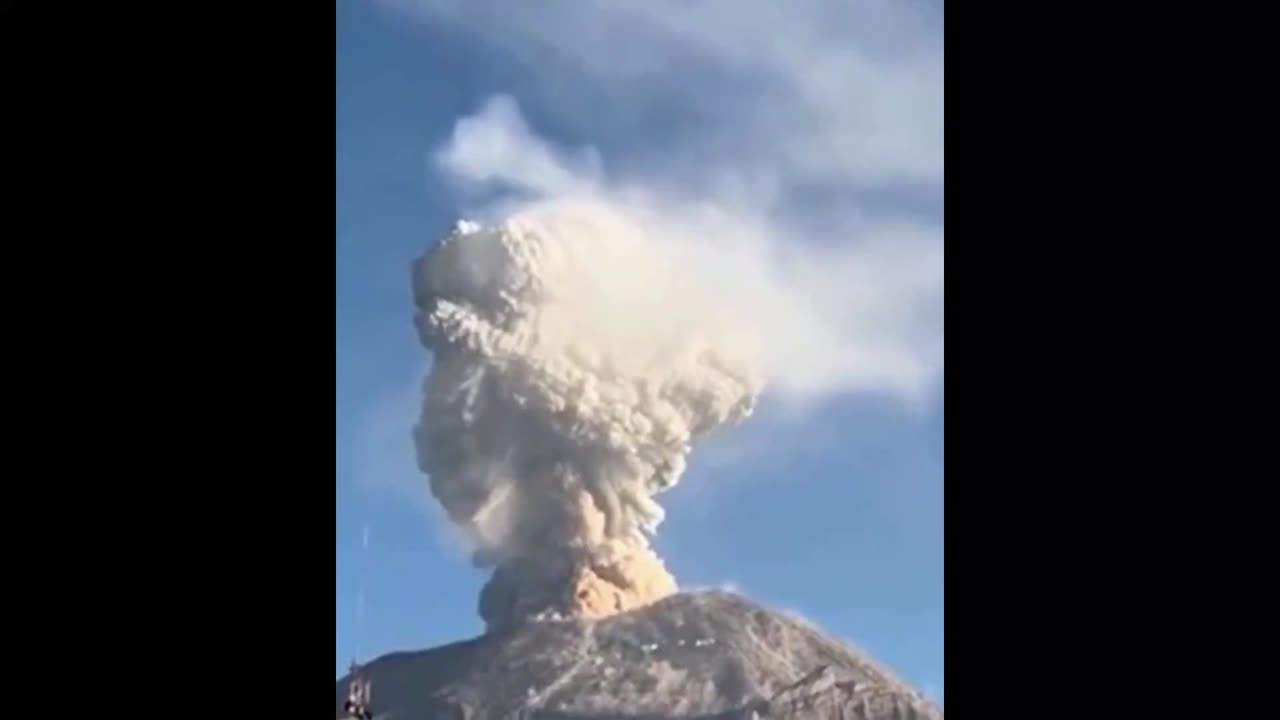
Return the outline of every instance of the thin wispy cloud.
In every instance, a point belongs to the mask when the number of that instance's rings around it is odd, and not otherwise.
[[[609,131],[587,116],[625,125],[624,114],[658,124],[664,119],[645,110],[660,105],[684,125],[660,130],[681,152],[693,149],[693,158],[713,176],[727,167],[784,182],[834,180],[865,188],[890,183],[941,183],[943,170],[942,3],[901,0],[800,0],[784,3],[744,0],[551,0],[534,4],[471,0],[379,0],[384,5],[430,22],[447,24],[478,42],[534,68],[532,87],[522,88],[543,114],[557,115],[578,127]],[[695,169],[678,157],[655,165]]]
[[[468,542],[447,519],[441,507],[430,494],[426,479],[415,462],[412,428],[417,419],[421,400],[421,377],[427,373],[424,368],[413,377],[392,386],[371,401],[369,405],[357,418],[352,469],[356,486],[373,497],[385,498],[421,514],[436,532],[435,540],[438,547],[452,560],[459,563],[469,562],[470,547]]]

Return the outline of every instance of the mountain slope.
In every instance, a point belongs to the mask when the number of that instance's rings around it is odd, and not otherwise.
[[[798,620],[764,608],[737,594],[719,591],[680,593],[643,608],[594,621],[529,623],[510,630],[420,652],[392,654],[373,661],[364,669],[373,686],[373,710],[387,720],[524,718],[547,720],[625,720],[762,718],[941,719],[942,711],[864,656]],[[337,685],[339,715],[348,680],[344,677]]]

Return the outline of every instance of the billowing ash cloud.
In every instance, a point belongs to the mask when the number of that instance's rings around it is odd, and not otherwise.
[[[420,468],[429,475],[432,492],[475,545],[477,562],[497,568],[481,596],[480,613],[491,627],[535,616],[564,615],[598,616],[642,605],[676,591],[674,582],[648,544],[664,513],[654,498],[679,480],[694,442],[708,431],[749,415],[764,381],[749,326],[658,238],[604,204],[577,199],[533,206],[488,227],[464,222],[414,265],[413,281],[419,336],[434,358],[415,435]]]
[[[495,573],[481,596],[481,614],[491,625],[542,613],[604,614],[673,592],[675,584],[647,543],[663,514],[654,497],[677,481],[698,436],[746,416],[767,382],[775,415],[798,419],[806,408],[837,395],[872,393],[924,408],[938,385],[943,362],[943,147],[941,5],[930,0],[704,0],[549,0],[535,4],[473,0],[377,0],[450,32],[471,49],[525,70],[458,121],[435,150],[433,168],[448,182],[463,213],[485,224],[460,226],[414,268],[418,328],[434,359],[416,435],[419,460],[435,495]]]

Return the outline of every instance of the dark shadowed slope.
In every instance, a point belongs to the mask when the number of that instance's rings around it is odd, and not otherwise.
[[[870,660],[805,623],[724,591],[681,593],[644,608],[593,622],[541,622],[422,652],[392,654],[371,662],[365,670],[373,686],[373,708],[380,720],[529,718],[547,720],[625,720],[681,718],[842,718],[862,720],[940,719],[943,712]],[[348,683],[346,677],[337,683],[339,714]]]

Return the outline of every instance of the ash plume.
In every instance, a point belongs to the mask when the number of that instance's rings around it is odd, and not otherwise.
[[[652,236],[606,206],[585,201],[529,206],[509,218],[483,226],[464,222],[413,265],[415,325],[434,362],[424,386],[422,412],[414,433],[419,466],[429,477],[432,493],[474,546],[476,563],[496,569],[481,595],[479,613],[491,629],[533,617],[602,616],[651,603],[676,591],[676,584],[648,543],[664,514],[654,497],[678,483],[694,443],[712,429],[748,417],[763,386],[763,375],[748,327]]]

